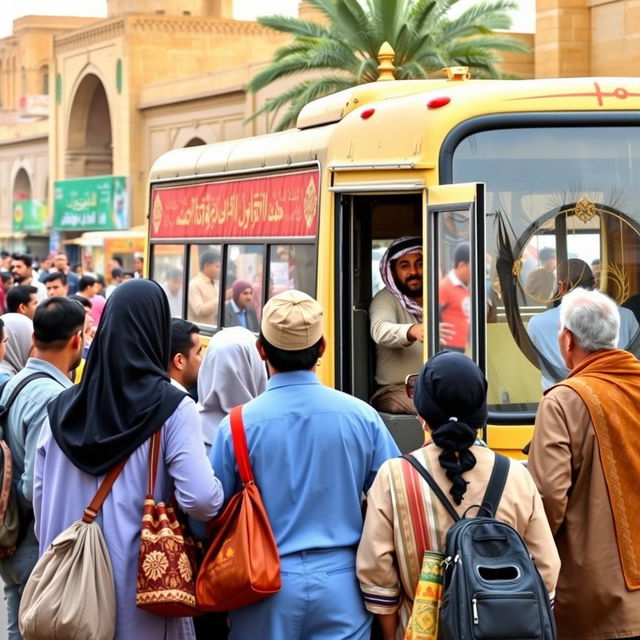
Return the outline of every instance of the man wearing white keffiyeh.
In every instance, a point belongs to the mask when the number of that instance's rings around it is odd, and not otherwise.
[[[405,393],[404,382],[407,375],[419,371],[423,363],[423,326],[422,322],[423,288],[422,241],[420,237],[405,237],[396,240],[389,246],[380,263],[380,271],[385,287],[374,296],[369,309],[371,336],[376,344],[376,383],[382,387],[371,397],[371,403],[377,410],[392,413],[415,413],[412,402]]]

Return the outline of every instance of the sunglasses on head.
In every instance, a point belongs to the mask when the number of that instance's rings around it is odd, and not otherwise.
[[[409,398],[413,399],[417,379],[419,374],[408,374],[405,379],[405,389],[406,393]]]

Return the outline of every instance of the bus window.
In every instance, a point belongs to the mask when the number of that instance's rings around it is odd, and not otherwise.
[[[438,301],[439,315],[439,332],[440,342],[438,350],[452,350],[471,355],[470,333],[471,285],[471,266],[470,243],[471,234],[470,215],[468,211],[444,211],[439,213],[439,221],[437,241],[437,253],[439,257],[436,300]]]
[[[189,276],[187,302],[188,311],[187,319],[192,322],[208,325],[215,327],[219,326],[220,286],[219,282],[221,261],[221,254],[220,245],[191,245],[189,255]]]
[[[567,126],[530,123],[526,126],[478,131],[459,140],[453,153],[451,180],[456,183],[471,179],[486,182],[486,241],[492,273],[489,298],[496,306],[495,319],[487,324],[487,360],[488,396],[490,411],[530,412],[531,419],[544,389],[569,373],[561,359],[557,342],[559,305],[562,294],[559,280],[568,279],[587,287],[596,287],[616,300],[621,312],[621,336],[618,346],[638,354],[640,332],[634,310],[640,315],[640,232],[640,182],[636,179],[640,168],[640,130],[633,126],[587,126],[573,122]]]
[[[151,255],[151,265],[150,278],[161,285],[167,296],[172,317],[183,318],[184,291],[183,282],[184,275],[185,249],[184,245],[157,244],[152,246]]]
[[[224,326],[244,326],[254,332],[259,332],[258,322],[261,317],[263,292],[264,255],[265,251],[264,245],[229,245],[227,249],[224,289],[225,293]]]
[[[316,270],[315,263],[315,249],[314,245],[296,244],[280,244],[271,246],[269,266],[269,285],[268,298],[289,289],[297,289],[315,297]]]

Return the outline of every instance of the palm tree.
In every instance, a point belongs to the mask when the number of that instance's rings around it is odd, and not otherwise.
[[[276,97],[270,99],[249,119],[287,107],[277,126],[278,131],[294,126],[298,114],[305,104],[322,96],[377,79],[378,51],[386,40],[396,52],[394,61],[397,79],[428,78],[446,66],[467,65],[474,77],[501,77],[496,66],[501,60],[496,51],[529,52],[528,47],[516,39],[495,34],[495,29],[508,29],[512,23],[509,12],[518,6],[514,0],[482,0],[455,17],[451,17],[451,9],[461,0],[366,0],[361,4],[360,0],[308,0],[325,18],[322,24],[279,15],[257,18],[262,25],[293,35],[293,41],[279,49],[268,66],[253,77],[248,86],[249,91],[256,92],[280,78],[310,71],[310,76]]]

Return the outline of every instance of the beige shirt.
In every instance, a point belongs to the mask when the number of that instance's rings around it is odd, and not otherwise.
[[[194,322],[218,326],[219,285],[217,281],[213,281],[200,271],[195,277],[190,280],[188,288],[188,320]]]
[[[423,344],[418,341],[411,342],[407,338],[407,333],[411,326],[418,322],[415,316],[404,309],[395,295],[385,287],[377,293],[371,302],[369,310],[371,336],[376,345],[376,382],[381,385],[399,384],[404,382],[407,375],[419,372],[424,362],[423,355]]]
[[[562,563],[556,595],[555,610],[559,640],[596,640],[640,636],[640,590],[628,592],[623,577],[614,529],[614,523],[595,433],[587,408],[578,394],[568,387],[558,386],[547,392],[539,405],[529,460],[529,469],[541,493],[546,513],[558,547]]]
[[[386,608],[366,605],[373,613],[390,613],[400,608],[401,628],[406,622],[419,578],[422,558],[398,558],[398,549],[403,549],[412,535],[411,521],[400,521],[395,518],[390,475],[391,465],[406,464],[397,458],[384,463],[378,473],[368,495],[365,524],[357,555],[357,576],[364,590],[375,590],[388,597],[400,592],[404,598],[401,605]],[[504,490],[496,515],[498,520],[508,523],[522,535],[549,592],[553,594],[560,566],[560,561],[538,492],[530,475],[522,464],[512,460]],[[468,507],[482,502],[493,467],[495,453],[486,447],[475,445],[471,449],[477,460],[476,465],[462,476],[469,483],[461,504],[454,507],[461,517]],[[434,479],[448,497],[451,484],[437,458],[443,450],[431,443],[413,453],[421,463],[427,458]],[[430,536],[436,551],[443,551],[446,534],[453,521],[443,505],[434,497],[436,512],[435,522],[430,524],[435,535]],[[420,479],[424,493],[429,491],[425,481]]]

